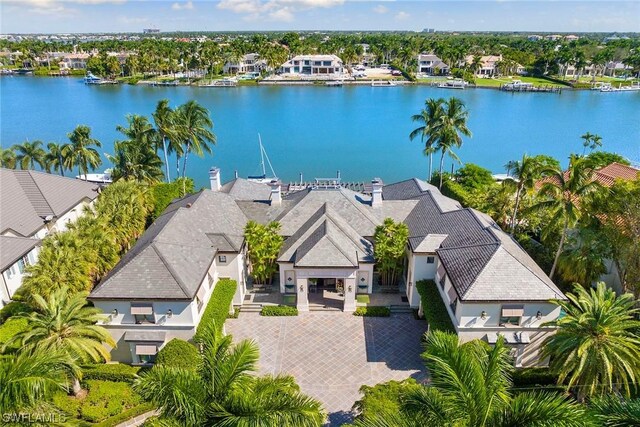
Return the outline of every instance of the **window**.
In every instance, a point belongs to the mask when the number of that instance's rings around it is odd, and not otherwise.
[[[32,265],[36,263],[35,255],[34,251],[32,251],[27,254],[27,260],[29,265]]]
[[[198,313],[201,312],[203,306],[203,302],[197,295],[196,297],[197,307]]]
[[[7,276],[8,279],[12,279],[16,274],[16,268],[14,263],[6,272]]]
[[[17,263],[20,274],[24,273],[25,268],[26,264],[25,261],[25,257],[24,257],[20,259],[19,259]]]
[[[155,363],[156,355],[138,355],[139,363],[144,364],[150,364]]]
[[[501,315],[499,321],[499,326],[519,326],[524,312],[523,305],[502,305]]]
[[[227,262],[227,258],[226,255],[219,255],[218,257],[218,261],[222,263],[226,263]]]
[[[435,260],[435,257],[433,256],[428,256],[427,259],[427,264],[434,264]]]
[[[210,289],[214,282],[214,280],[213,276],[209,273],[208,274],[208,284]]]
[[[446,279],[444,275],[440,278],[440,282],[439,282],[442,289],[444,290],[445,285],[446,281]]]
[[[155,324],[155,317],[153,311],[153,306],[150,304],[132,304],[131,309],[131,313],[134,317],[136,324]]]

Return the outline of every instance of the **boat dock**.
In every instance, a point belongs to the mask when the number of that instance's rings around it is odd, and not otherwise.
[[[294,182],[281,184],[281,190],[284,194],[291,193],[308,189],[334,189],[343,188],[365,194],[372,194],[372,186],[371,182],[343,182],[339,179],[333,179],[316,179],[315,181],[307,182]]]
[[[560,87],[552,86],[544,85],[546,86],[534,86],[530,84],[518,84],[508,83],[500,86],[500,90],[510,92],[529,92],[552,93],[561,94],[562,89]]]

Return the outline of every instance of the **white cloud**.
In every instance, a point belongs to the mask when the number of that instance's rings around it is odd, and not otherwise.
[[[172,4],[171,8],[174,10],[190,10],[194,9],[193,1],[189,0],[185,2],[176,2]]]
[[[389,10],[386,6],[382,5],[378,5],[373,8],[373,10],[374,12],[380,14],[384,14],[388,12]]]
[[[217,6],[218,8],[228,10],[238,14],[246,15],[245,19],[253,20],[260,19],[267,19],[275,21],[280,21],[289,22],[295,19],[295,13],[301,11],[318,8],[330,8],[344,4],[345,0],[221,0]]]
[[[408,19],[410,16],[410,14],[403,11],[399,11],[395,16],[395,20],[400,21],[402,21]]]

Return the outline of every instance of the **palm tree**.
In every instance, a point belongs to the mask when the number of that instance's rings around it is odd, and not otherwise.
[[[562,253],[568,230],[574,227],[578,221],[583,215],[579,204],[579,200],[588,196],[602,186],[596,181],[592,180],[592,171],[588,166],[585,159],[571,154],[569,167],[565,173],[559,168],[544,169],[543,173],[549,176],[540,189],[539,194],[544,199],[533,206],[531,210],[549,209],[552,219],[543,231],[543,235],[548,235],[552,228],[558,224],[562,225],[561,236],[549,277],[553,278],[559,258]]]
[[[151,125],[146,117],[137,115],[127,116],[128,127],[117,126],[117,130],[125,135],[128,139],[124,141],[117,141],[114,146],[115,150],[115,155],[107,155],[107,157],[114,165],[112,176],[115,181],[121,178],[128,179],[133,179],[140,182],[159,182],[162,178],[162,161],[158,156],[156,150],[159,140],[159,136],[155,128]]]
[[[603,427],[621,427],[636,426],[640,425],[640,398],[629,400],[621,399],[615,396],[609,396],[604,398],[591,400],[590,404],[592,412],[597,419],[601,422]]]
[[[179,137],[185,147],[182,174],[182,178],[186,177],[186,169],[189,154],[192,152],[201,158],[205,153],[211,153],[211,145],[216,143],[216,137],[211,130],[213,126],[213,123],[206,108],[197,103],[197,101],[192,100],[178,107],[176,119]]]
[[[79,369],[67,354],[59,352],[51,352],[24,350],[14,355],[5,355],[0,358],[0,403],[0,413],[5,414],[22,412],[42,406],[43,401],[51,397],[54,392],[61,390],[67,391],[69,387],[69,374],[78,375]]]
[[[432,131],[436,136],[436,141],[435,150],[441,152],[440,166],[439,169],[440,179],[439,188],[442,189],[444,155],[447,154],[454,160],[459,161],[458,156],[453,152],[453,148],[459,147],[463,144],[461,134],[469,137],[473,136],[467,126],[468,110],[466,110],[464,103],[458,98],[452,97],[443,103],[440,113],[433,126]]]
[[[25,170],[30,169],[35,169],[35,164],[37,164],[43,169],[45,165],[45,152],[42,146],[42,141],[37,140],[33,142],[25,142],[22,144],[17,144],[12,147],[15,151],[17,164],[19,164],[21,169]]]
[[[515,231],[517,215],[520,202],[524,194],[533,188],[537,180],[541,177],[542,170],[540,163],[533,157],[524,154],[520,161],[511,161],[505,166],[511,175],[504,181],[505,185],[514,185],[516,189],[515,202],[510,224],[510,229],[512,235]]]
[[[68,150],[67,145],[63,145],[52,142],[47,145],[48,151],[45,155],[45,168],[50,174],[52,170],[57,169],[62,177],[64,174],[64,165]]]
[[[245,340],[233,345],[231,335],[222,336],[213,324],[207,324],[198,339],[202,360],[195,370],[176,367],[158,366],[140,376],[134,383],[135,390],[160,408],[162,418],[185,426],[206,425],[264,425],[321,426],[324,419],[320,403],[300,393],[299,389],[293,378],[287,376],[269,377],[256,377],[252,374],[257,370],[258,348],[254,342]]]
[[[435,151],[435,146],[437,139],[437,135],[433,132],[433,128],[438,119],[441,115],[442,110],[442,106],[445,102],[443,98],[436,99],[430,98],[425,101],[425,108],[420,111],[420,113],[416,114],[411,117],[412,121],[420,123],[420,126],[413,130],[409,136],[410,140],[413,140],[419,136],[421,143],[425,144],[424,154],[429,156],[429,174],[428,179],[431,179],[432,175],[432,158]]]
[[[168,159],[168,151],[175,151],[178,158],[177,163],[179,165],[179,161],[181,146],[172,144],[172,141],[176,138],[172,136],[175,133],[174,112],[169,105],[169,100],[163,99],[158,102],[155,111],[152,115],[155,125],[156,130],[160,137],[162,144],[165,167],[166,181],[170,183],[170,177]],[[178,174],[179,172],[179,166],[178,167]]]
[[[80,174],[86,177],[90,168],[93,170],[101,165],[102,161],[98,152],[93,146],[101,147],[100,141],[91,137],[91,130],[88,126],[82,125],[78,125],[68,136],[70,143],[68,145],[68,156],[65,160],[64,166],[68,169],[79,168]]]
[[[15,169],[16,165],[16,156],[15,152],[13,148],[9,148],[5,149],[0,147],[0,167],[4,167],[10,169]]]
[[[551,368],[559,373],[559,383],[567,382],[567,388],[575,387],[579,398],[622,392],[629,397],[632,389],[636,388],[640,375],[640,338],[637,334],[640,323],[634,317],[640,312],[631,294],[616,295],[612,289],[608,289],[604,283],[600,282],[595,289],[586,290],[580,285],[574,286],[574,293],[567,293],[568,301],[555,301],[567,314],[548,324],[558,327],[557,333],[547,338],[544,343],[542,355],[551,357]]]
[[[596,134],[592,134],[589,132],[584,133],[586,134],[581,135],[580,139],[583,139],[583,151],[582,155],[584,156],[587,148],[589,148],[592,150],[602,146],[602,137]]]
[[[27,319],[27,328],[13,336],[5,346],[10,343],[19,342],[23,348],[36,348],[46,351],[60,351],[66,353],[71,357],[80,361],[97,363],[110,360],[110,354],[104,344],[115,347],[115,343],[109,332],[104,328],[96,324],[102,318],[100,310],[87,305],[86,293],[76,293],[70,294],[68,287],[64,286],[56,290],[46,299],[41,295],[37,294],[33,295],[33,312],[16,314],[14,317]]]
[[[447,426],[470,427],[501,426],[585,426],[585,411],[581,406],[559,394],[540,392],[525,392],[512,397],[510,375],[513,368],[509,349],[501,336],[493,347],[478,339],[460,345],[458,335],[439,331],[427,333],[424,356],[431,376],[431,385],[408,389],[401,398],[399,413],[384,411],[371,419],[359,419],[354,425],[364,427],[398,425],[403,426]]]

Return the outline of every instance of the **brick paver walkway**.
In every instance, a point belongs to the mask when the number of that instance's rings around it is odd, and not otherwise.
[[[420,381],[426,379],[424,365],[420,357],[420,338],[426,329],[426,322],[415,320],[411,314],[395,314],[388,318],[364,318],[345,313],[312,312],[302,313],[296,317],[263,317],[256,313],[241,313],[238,319],[228,319],[225,325],[227,333],[232,334],[235,341],[251,337],[260,346],[260,374],[292,374],[304,392],[320,400],[329,414],[330,424],[336,426],[352,420],[351,407],[360,397],[358,390],[362,384],[370,385],[391,380],[402,380],[411,376]]]

